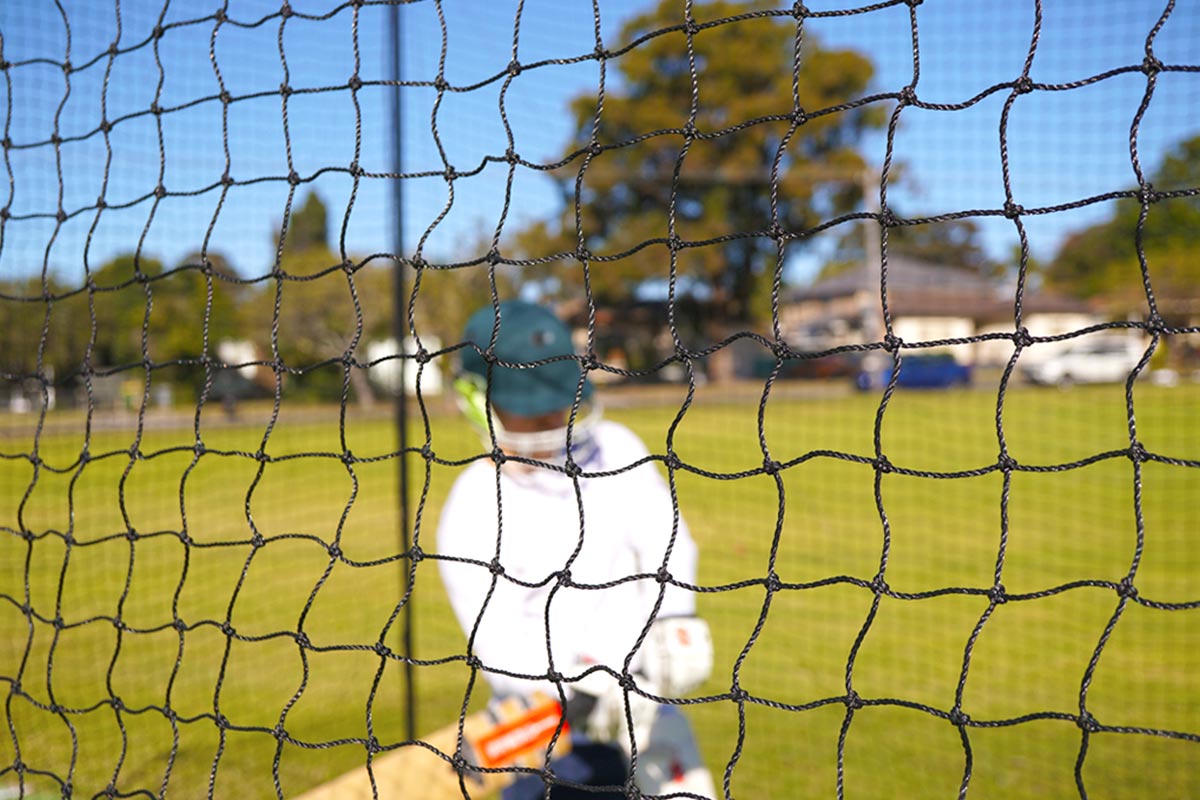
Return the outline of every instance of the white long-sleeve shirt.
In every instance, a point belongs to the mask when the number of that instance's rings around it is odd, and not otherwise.
[[[553,652],[555,671],[571,677],[593,662],[619,671],[653,612],[662,585],[654,576],[664,564],[674,580],[695,584],[697,548],[681,516],[676,523],[669,490],[654,461],[613,475],[579,479],[579,498],[571,477],[546,469],[522,470],[520,465],[504,465],[497,485],[496,465],[484,459],[466,467],[452,488],[441,515],[437,536],[437,554],[476,560],[482,565],[439,560],[439,569],[457,619],[468,636],[477,626],[473,653],[489,670],[483,672],[495,695],[528,694],[548,683],[508,676],[490,670],[544,676],[549,670],[547,639]],[[648,450],[631,430],[615,422],[601,421],[592,432],[597,449],[581,467],[587,474],[620,470],[646,457]],[[667,584],[658,617],[694,614],[693,592]],[[572,582],[605,588],[557,587],[555,574],[569,568]],[[488,600],[494,577],[487,565],[497,556],[504,571]],[[630,670],[637,671],[639,660],[635,655]]]

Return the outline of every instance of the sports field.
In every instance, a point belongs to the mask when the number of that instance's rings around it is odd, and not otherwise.
[[[899,391],[879,418],[879,394],[774,392],[764,407],[761,430],[779,478],[763,472],[757,387],[739,397],[705,386],[682,416],[683,386],[609,410],[662,454],[672,427],[679,505],[701,547],[699,608],[716,634],[717,668],[689,711],[719,785],[730,766],[730,792],[737,798],[836,797],[840,778],[846,798],[954,798],[969,768],[969,798],[1079,798],[1080,703],[1103,729],[1088,735],[1080,773],[1087,798],[1200,797],[1200,610],[1153,607],[1200,601],[1200,468],[1148,461],[1137,485],[1130,444],[1124,386],[1007,390],[999,423],[995,386],[951,392]],[[403,670],[375,644],[401,652],[400,586],[409,562],[399,560],[396,431],[387,417],[287,406],[273,423],[270,406],[246,406],[232,425],[215,405],[192,417],[150,418],[139,438],[135,420],[86,428],[82,415],[55,412],[35,441],[33,416],[0,419],[0,683],[0,790],[17,785],[19,760],[29,795],[62,796],[59,779],[71,781],[75,796],[91,797],[111,784],[123,796],[205,797],[261,797],[288,796],[363,763],[366,736],[390,746],[404,739]],[[419,728],[432,731],[455,719],[470,681],[464,642],[444,600],[433,559],[416,564],[413,602]],[[1135,387],[1136,438],[1154,456],[1200,461],[1200,385]],[[431,554],[439,506],[460,467],[409,460],[418,543]],[[428,421],[430,454],[454,462],[479,452],[476,437],[437,401]],[[882,474],[872,468],[877,420],[880,446],[892,466],[933,475]],[[1006,451],[1019,467],[1008,486],[997,469],[1002,429]],[[1133,570],[1139,603],[1124,601],[1113,586]],[[997,573],[1008,598],[985,617]],[[880,571],[892,595],[879,598],[867,585]],[[410,441],[419,448],[428,434],[415,413]],[[861,701],[847,724],[847,682]],[[1192,739],[1138,734],[1135,728],[1191,734]],[[480,679],[470,698],[475,707],[487,697]],[[962,730],[947,719],[960,706]]]

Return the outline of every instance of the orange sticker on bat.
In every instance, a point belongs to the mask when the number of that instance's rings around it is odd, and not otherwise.
[[[471,742],[481,767],[492,768],[513,764],[524,756],[544,753],[562,718],[562,710],[558,701],[546,700],[511,719],[501,722],[476,738]],[[564,720],[562,724],[563,733],[560,739],[565,739],[569,731]]]

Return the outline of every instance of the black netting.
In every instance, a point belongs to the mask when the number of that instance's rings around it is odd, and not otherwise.
[[[700,548],[695,583],[658,565],[599,584],[576,578],[575,555],[539,580],[547,594],[644,583],[691,592],[717,646],[713,676],[687,697],[660,697],[620,664],[602,665],[629,692],[683,708],[722,796],[1193,796],[1200,791],[1199,585],[1200,240],[1200,12],[1188,2],[846,3],[709,2],[611,3],[161,2],[110,3],[8,3],[0,12],[4,173],[0,217],[0,797],[291,797],[363,767],[389,797],[388,756],[423,749],[437,768],[463,771],[460,796],[479,796],[463,743],[435,748],[421,737],[483,707],[499,667],[475,655],[444,594],[435,528],[452,483],[471,464],[514,460],[459,416],[450,386],[463,353],[489,344],[461,340],[468,313],[520,294],[552,307],[574,330],[579,364],[614,418],[645,440],[647,459],[598,474],[573,461],[549,467],[580,487],[650,463],[666,479],[676,527],[686,519]],[[525,580],[504,557],[502,526],[495,557],[456,557],[493,586]],[[538,677],[568,692],[580,676],[556,667]],[[561,782],[551,766],[510,769]],[[1127,360],[1102,376],[1105,347]]]

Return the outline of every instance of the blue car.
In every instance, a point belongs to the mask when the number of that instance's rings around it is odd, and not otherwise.
[[[939,388],[961,385],[965,386],[971,384],[971,366],[959,364],[950,353],[928,354],[909,353],[902,356],[901,366],[897,381],[898,387]],[[889,358],[883,362],[883,366],[871,368],[866,365],[855,375],[855,384],[859,390],[880,389],[886,386],[892,377],[893,361]]]

